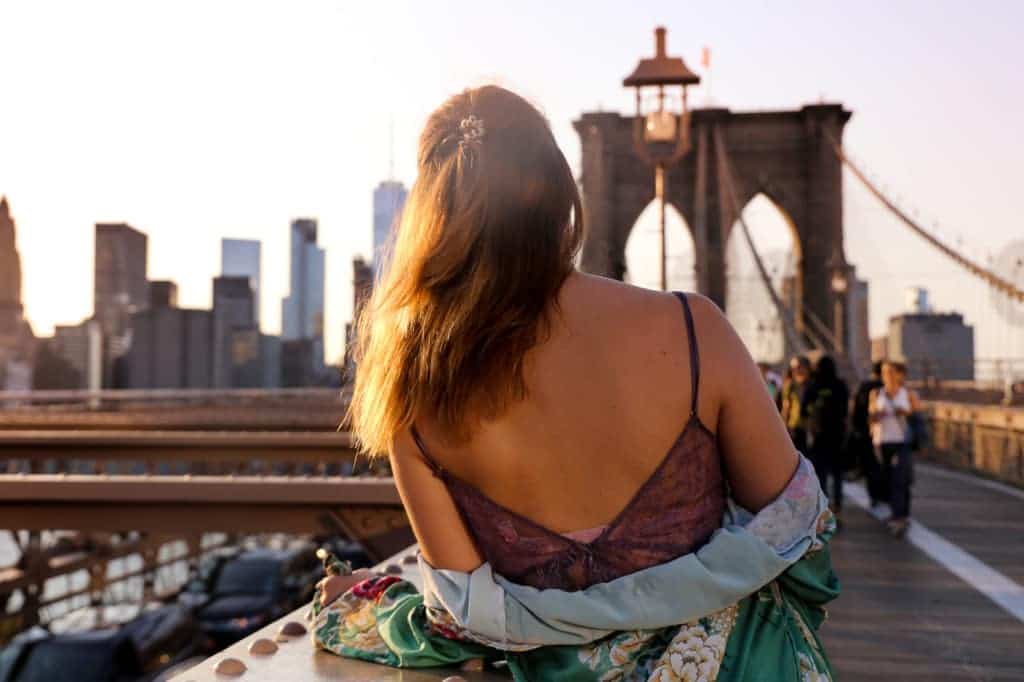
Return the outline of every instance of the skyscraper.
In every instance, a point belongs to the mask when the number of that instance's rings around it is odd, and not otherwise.
[[[76,325],[56,325],[53,340],[53,350],[58,354],[77,372],[78,385],[64,387],[97,390],[101,387],[102,369],[102,335],[97,322],[91,318]]]
[[[0,341],[19,333],[22,320],[21,279],[21,271],[20,256],[16,246],[15,235],[15,226],[6,196],[0,199]]]
[[[213,387],[218,388],[230,388],[236,386],[234,369],[235,347],[243,344],[242,340],[248,334],[255,333],[257,340],[255,344],[256,348],[251,354],[258,358],[258,330],[256,329],[254,312],[255,304],[249,276],[222,276],[213,279]]]
[[[401,212],[407,197],[407,190],[401,182],[393,180],[387,180],[381,182],[374,191],[373,198],[374,209],[373,228],[373,270],[375,279],[379,275],[383,268],[389,242],[396,222]]]
[[[124,223],[100,224],[95,225],[94,279],[94,317],[99,323],[104,337],[105,361],[103,386],[116,386],[115,367],[117,360],[127,352],[131,342],[131,318],[133,314],[148,307],[147,257],[148,235]]]
[[[6,388],[20,390],[31,388],[31,360],[34,337],[28,324],[24,319],[21,297],[21,267],[15,239],[15,225],[5,196],[0,201],[0,391]]]
[[[290,290],[288,296],[282,300],[282,341],[311,340],[311,356],[314,370],[319,371],[324,365],[323,349],[325,264],[325,251],[317,246],[317,223],[315,219],[303,218],[292,221],[290,228]]]
[[[260,313],[261,255],[261,243],[257,240],[252,240],[225,238],[221,240],[221,275],[228,276],[244,276],[249,278],[254,301],[254,317],[257,328],[260,322]]]
[[[131,347],[124,356],[126,368],[124,386],[135,389],[151,389],[210,388],[212,371],[210,340],[212,332],[212,316],[210,311],[183,309],[171,306],[160,306],[136,312],[131,317],[133,336]]]

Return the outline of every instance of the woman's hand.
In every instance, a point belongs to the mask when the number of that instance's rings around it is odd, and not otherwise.
[[[320,603],[321,607],[325,607],[347,591],[353,586],[364,580],[373,577],[373,573],[365,569],[359,569],[348,575],[330,575],[322,579],[316,586],[320,591]]]

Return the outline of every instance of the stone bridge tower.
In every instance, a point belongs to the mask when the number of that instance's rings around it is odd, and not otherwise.
[[[832,139],[841,143],[843,129],[852,114],[838,104],[818,104],[791,111],[739,113],[723,109],[698,109],[691,113],[691,151],[667,171],[667,200],[685,219],[695,243],[698,290],[724,308],[726,297],[725,246],[738,215],[723,191],[715,150],[715,132],[722,136],[732,167],[741,207],[760,192],[773,202],[790,223],[797,251],[796,320],[800,329],[807,309],[832,330],[836,314],[845,315],[831,290],[831,277],[836,268],[844,268],[841,162],[833,151]],[[582,268],[588,272],[622,280],[625,273],[624,246],[641,212],[654,198],[653,169],[636,155],[633,144],[634,118],[614,113],[585,113],[573,124],[582,141],[582,195],[587,236],[583,247]]]

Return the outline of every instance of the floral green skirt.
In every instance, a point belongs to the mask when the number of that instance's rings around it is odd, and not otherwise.
[[[506,664],[515,680],[564,682],[588,680],[708,681],[778,681],[825,682],[834,677],[817,632],[827,616],[824,605],[838,595],[838,581],[831,568],[828,543],[835,526],[830,517],[806,555],[775,580],[735,605],[692,622],[668,628],[620,632],[584,646],[551,646],[518,651],[503,650],[458,626],[447,612],[426,607],[414,585],[392,576],[380,576],[360,583],[325,608],[314,607],[312,635],[316,646],[336,654],[397,667],[453,666],[474,659]]]

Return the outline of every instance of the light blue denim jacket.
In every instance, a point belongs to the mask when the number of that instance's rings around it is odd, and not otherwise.
[[[615,631],[665,627],[689,622],[730,606],[772,581],[803,556],[815,537],[821,515],[827,512],[827,502],[810,462],[803,456],[784,492],[755,515],[729,500],[721,528],[696,552],[580,591],[542,590],[504,580],[486,562],[470,573],[432,568],[421,556],[419,560],[425,606],[447,610],[458,624],[499,649],[521,650],[550,645],[579,645],[600,639]]]

